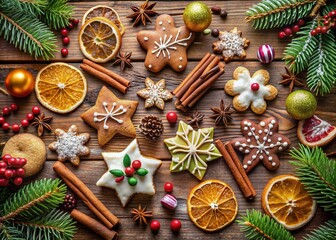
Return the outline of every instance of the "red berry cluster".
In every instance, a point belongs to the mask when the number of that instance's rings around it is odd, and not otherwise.
[[[291,27],[287,27],[282,30],[284,31],[281,31],[278,35],[279,38],[282,39],[286,37],[290,37],[294,34],[300,31],[300,27],[304,26],[305,22],[303,19],[301,19]]]
[[[25,158],[15,158],[8,154],[6,154],[2,157],[2,161],[0,161],[0,185],[1,187],[5,187],[9,185],[11,180],[14,184],[18,186],[22,184],[25,171],[22,167],[28,162]]]
[[[70,19],[69,26],[68,24],[67,28],[62,28],[60,32],[62,37],[62,41],[64,45],[68,45],[70,42],[70,38],[68,37],[69,31],[70,30],[79,25],[79,20],[77,19]],[[65,57],[68,55],[68,49],[66,48],[62,48],[61,51],[62,56]]]
[[[4,107],[1,112],[2,116],[0,118],[0,125],[4,131],[8,131],[8,130],[12,129],[13,132],[18,132],[20,131],[20,127],[27,127],[29,126],[29,122],[33,120],[36,114],[37,116],[40,112],[40,108],[36,106],[33,107],[31,113],[26,114],[26,118],[22,119],[20,124],[18,124],[16,123],[11,125],[7,122],[6,121],[5,116],[10,115],[11,112],[17,112],[19,108],[17,104],[11,104],[10,107]]]
[[[315,36],[319,34],[326,34],[329,30],[330,29],[336,30],[336,9],[326,14],[328,15],[323,16],[324,21],[323,22],[323,26],[319,26],[314,29],[310,32],[311,36]]]
[[[62,204],[60,204],[60,208],[61,210],[70,212],[72,210],[77,206],[77,201],[75,197],[71,194],[66,194],[66,195]]]

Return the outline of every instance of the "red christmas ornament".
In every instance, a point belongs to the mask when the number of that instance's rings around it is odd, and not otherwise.
[[[274,48],[270,45],[266,44],[265,45],[261,45],[259,48],[257,55],[258,60],[262,63],[266,64],[270,63],[274,60],[275,54]]]
[[[177,114],[175,113],[177,112],[170,111],[172,112],[168,112],[166,115],[166,118],[169,123],[176,123],[178,118]]]
[[[150,227],[153,232],[155,232],[159,231],[160,227],[160,222],[156,220],[154,220],[150,223]]]
[[[62,50],[61,48],[61,54],[64,58],[65,57],[68,55],[68,49],[67,48],[63,48]]]

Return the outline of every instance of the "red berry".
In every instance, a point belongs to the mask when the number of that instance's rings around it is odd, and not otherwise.
[[[61,53],[63,57],[66,57],[68,54],[68,49],[67,48],[63,48],[62,50],[61,48]]]
[[[251,90],[254,91],[258,91],[260,86],[259,85],[258,83],[252,83],[251,86]]]
[[[79,24],[79,19],[72,19],[72,23],[74,26],[78,26]]]
[[[21,177],[16,177],[13,182],[14,182],[15,185],[18,186],[22,184],[23,180],[23,178]]]
[[[4,176],[5,174],[6,168],[0,168],[0,176]]]
[[[13,173],[13,177],[12,175],[13,178],[17,176],[17,170],[15,169],[11,169]]]
[[[160,222],[156,220],[154,220],[150,223],[150,227],[153,232],[155,232],[159,231],[160,227]]]
[[[60,32],[63,37],[64,37],[68,36],[68,32],[69,33],[67,29],[63,28],[62,28]]]
[[[4,107],[2,110],[3,115],[9,115],[11,111],[12,110],[8,107]]]
[[[166,118],[169,123],[176,123],[178,118],[177,114],[175,113],[177,112],[170,111],[172,112],[168,112],[166,115]]]
[[[321,33],[324,34],[326,34],[328,32],[329,28],[325,26],[324,25],[321,29]]]
[[[121,177],[117,177],[115,180],[115,182],[118,182],[116,183],[121,182],[124,178],[124,176],[119,176]]]
[[[7,167],[7,163],[3,161],[0,161],[0,168],[6,168]]]
[[[299,19],[301,20],[298,20],[297,24],[300,26],[304,26],[305,22],[303,19]]]
[[[140,160],[135,160],[132,162],[132,166],[135,170],[140,169],[142,164]]]
[[[315,29],[310,32],[311,36],[316,36],[318,34],[316,30]]]
[[[16,171],[16,176],[23,177],[24,177],[25,171],[23,168],[18,168]]]
[[[26,117],[28,121],[32,121],[34,119],[34,115],[32,113],[28,113],[27,115],[26,113]]]
[[[330,17],[328,15],[324,15],[323,18],[324,19],[328,19]]]
[[[173,191],[173,184],[171,182],[167,182],[164,184],[164,188],[165,192],[170,193]]]
[[[1,124],[5,123],[5,118],[4,117],[0,117],[0,125],[3,125]]]
[[[19,111],[18,110],[19,108],[17,104],[11,104],[11,106],[10,107],[13,112]]]
[[[15,167],[17,160],[16,162],[16,158],[12,157],[9,159],[8,159],[7,163],[10,165],[8,166]]]
[[[74,27],[73,23],[70,22],[67,27],[69,29],[73,29]]]
[[[316,29],[315,29],[317,34],[321,33],[322,29],[319,25]]]
[[[19,166],[22,167],[25,165],[26,165],[27,161],[26,158],[20,158],[20,162]]]
[[[5,132],[6,131],[10,129],[10,127],[9,123],[5,122],[4,124],[3,122],[2,128]]]
[[[336,23],[335,22],[331,24],[330,27],[332,29],[336,29]]]
[[[288,27],[284,29],[284,34],[285,32],[286,36],[291,36],[292,34],[292,30]]]
[[[37,106],[33,106],[32,111],[33,114],[36,115],[40,113],[40,108]]]
[[[328,13],[328,16],[331,18],[335,18],[336,16],[336,11],[332,11]]]
[[[27,119],[23,119],[21,122],[22,127],[28,127],[29,125],[29,121]]]
[[[295,33],[300,31],[300,26],[299,25],[295,25],[292,27],[292,31]]]
[[[286,37],[286,33],[282,31],[280,32],[279,32],[278,36],[281,40],[282,39]]]
[[[175,232],[179,231],[181,228],[181,224],[180,220],[174,219],[173,219],[170,224],[171,230]]]
[[[133,167],[126,167],[125,170],[125,174],[130,177],[134,175],[135,171]]]
[[[9,159],[13,158],[10,156],[12,155],[6,154],[3,156],[2,155],[2,159],[3,161],[8,163]]]
[[[17,124],[13,124],[12,127],[12,131],[15,132],[19,132],[20,130],[20,126]]]
[[[10,179],[13,175],[13,171],[10,169],[8,169],[6,170],[4,176],[5,174],[5,178]]]
[[[70,38],[68,37],[64,37],[62,40],[62,41],[64,45],[68,45],[70,42]]]
[[[327,20],[326,20],[323,22],[324,26],[328,26],[330,22]]]
[[[0,185],[1,187],[5,187],[8,186],[9,182],[9,180],[5,178],[0,178]]]

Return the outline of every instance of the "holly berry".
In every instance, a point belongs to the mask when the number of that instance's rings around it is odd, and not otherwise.
[[[4,176],[6,177],[4,178],[11,179],[9,178],[13,177],[13,171],[11,169],[7,169],[5,172]]]
[[[7,162],[9,166],[14,167],[15,166],[17,161],[16,158],[12,157],[10,159],[9,158]]]
[[[32,121],[34,119],[34,115],[32,113],[28,113],[27,115],[26,113],[26,117],[28,121]]]
[[[299,19],[297,23],[300,27],[304,26],[305,22],[303,19]]]
[[[165,192],[170,193],[173,191],[173,184],[171,182],[167,182],[164,184],[164,188]]]
[[[292,31],[295,33],[300,31],[300,26],[299,25],[295,25],[292,27]]]
[[[328,13],[328,16],[331,18],[335,18],[336,16],[336,11],[332,11]]]
[[[132,167],[136,170],[141,168],[141,164],[142,165],[140,160],[134,160],[132,163]]]
[[[251,86],[251,90],[254,91],[258,91],[260,86],[259,85],[258,83],[252,83]]]
[[[125,170],[125,174],[129,177],[133,176],[135,172],[134,168],[132,167],[126,167]]]
[[[68,36],[69,32],[66,28],[62,28],[60,32],[63,37],[64,37]]]
[[[172,124],[177,122],[178,117],[176,113],[177,112],[170,111],[172,112],[168,112],[166,115],[166,118],[169,123],[173,123]]]
[[[18,186],[22,184],[23,180],[23,178],[21,177],[16,177],[13,182],[14,182],[15,185]]]
[[[153,232],[155,232],[159,231],[160,227],[160,222],[156,220],[154,220],[150,223],[150,227]]]
[[[3,115],[9,115],[11,111],[12,110],[8,107],[4,107],[2,110]]]
[[[181,228],[181,224],[180,220],[174,219],[173,219],[170,224],[171,230],[175,232],[178,232]]]
[[[8,163],[9,159],[11,159],[11,156],[8,154],[4,154],[6,155],[2,156],[2,159],[3,161]]]
[[[0,124],[3,125],[1,124],[5,123],[5,118],[4,117],[0,117]]]
[[[40,112],[40,108],[38,106],[34,106],[32,109],[32,113],[35,115],[39,114]]]
[[[27,119],[23,119],[21,122],[21,126],[24,127],[28,127],[29,125],[29,121]]]
[[[17,124],[13,124],[12,127],[12,131],[15,132],[19,132],[20,130],[20,126]]]
[[[65,57],[68,55],[68,49],[66,48],[62,48],[61,50],[61,54],[64,58]]]
[[[67,27],[69,29],[73,29],[74,27],[73,23],[70,22]]]
[[[281,40],[282,39],[286,37],[286,33],[282,31],[280,32],[279,32],[278,36]]]
[[[11,103],[10,109],[14,112],[18,111],[19,108],[18,105],[13,103],[12,105]]]
[[[9,180],[5,178],[0,178],[0,185],[1,187],[5,187],[8,186],[9,182]]]
[[[0,168],[0,176],[4,176],[5,174],[6,168]]]
[[[318,34],[316,30],[315,29],[310,32],[311,36],[316,36]]]
[[[3,161],[0,161],[0,168],[6,168],[7,167],[7,163]]]
[[[68,45],[70,42],[70,38],[69,37],[66,37],[62,38],[62,41],[64,45]]]
[[[8,131],[10,128],[10,127],[9,123],[5,122],[4,124],[3,122],[2,128],[4,131]]]
[[[321,29],[321,33],[324,34],[326,34],[328,32],[329,28],[325,26],[324,25]]]
[[[285,32],[286,36],[291,36],[292,34],[292,30],[288,27],[284,29],[284,34]]]
[[[27,161],[26,158],[20,158],[20,162],[19,166],[22,167],[25,165],[26,165]]]
[[[16,176],[20,177],[24,177],[25,171],[23,168],[18,168],[16,171]]]
[[[72,23],[74,26],[78,26],[79,24],[79,19],[72,19]]]

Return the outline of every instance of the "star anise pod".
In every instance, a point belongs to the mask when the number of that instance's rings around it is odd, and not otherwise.
[[[114,61],[112,65],[120,64],[120,70],[123,71],[126,66],[126,65],[130,67],[133,67],[131,63],[131,58],[130,60],[132,53],[133,52],[119,52],[117,56],[116,55],[116,60]]]
[[[283,80],[282,80],[278,83],[284,85],[289,85],[290,94],[293,90],[294,86],[301,87],[305,86],[304,85],[304,84],[301,80],[301,79],[297,77],[297,75],[293,73],[285,66],[286,73],[282,74],[281,73]]]
[[[138,209],[134,208],[132,209],[131,213],[134,215],[132,219],[135,222],[139,222],[140,226],[143,223],[147,225],[148,224],[147,219],[148,218],[153,216],[152,213],[152,211],[146,211],[146,207],[142,208],[141,204],[139,204]]]
[[[197,128],[199,128],[199,124],[202,122],[205,115],[200,113],[196,110],[196,111],[191,114],[193,115],[188,116],[187,119],[189,125],[193,125],[195,124]]]
[[[33,126],[37,127],[38,129],[38,136],[42,136],[44,132],[44,129],[47,129],[48,131],[52,131],[52,129],[49,123],[52,119],[54,117],[50,116],[45,116],[45,114],[43,113],[39,114],[41,115],[36,116],[31,124]]]
[[[133,25],[133,27],[138,25],[141,22],[145,27],[146,23],[147,22],[152,22],[150,17],[151,17],[157,14],[158,13],[152,10],[156,4],[156,2],[152,3],[153,4],[148,4],[148,0],[147,0],[142,4],[141,3],[140,7],[134,6],[131,7],[134,13],[131,13],[133,14],[127,16],[127,18],[132,18],[134,22]]]
[[[226,107],[223,99],[222,99],[219,107],[212,107],[211,110],[215,113],[209,117],[215,118],[215,124],[218,125],[222,122],[224,124],[225,128],[230,120],[231,121],[233,119],[231,115],[231,114],[235,112],[234,110],[230,110],[231,108],[231,104],[230,104],[227,106]]]

